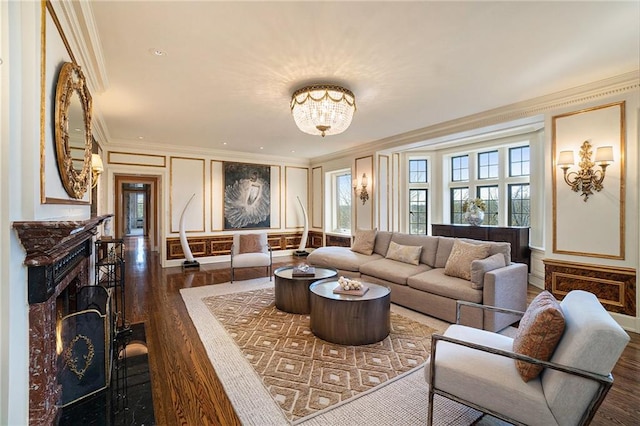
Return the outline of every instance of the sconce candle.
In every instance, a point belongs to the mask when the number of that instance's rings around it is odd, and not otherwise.
[[[593,195],[593,191],[600,192],[603,188],[603,183],[608,165],[613,161],[613,146],[598,147],[596,151],[595,163],[591,160],[592,152],[592,147],[589,141],[585,141],[582,145],[579,153],[581,160],[579,164],[580,170],[577,172],[568,172],[569,168],[574,165],[574,158],[573,151],[561,151],[558,156],[557,165],[563,170],[565,182],[569,185],[574,192],[580,192],[586,202],[589,196]],[[596,162],[600,169],[594,169]]]
[[[360,184],[359,186],[356,179],[353,182],[353,186],[354,192],[357,196],[360,191],[359,195],[360,201],[361,199],[363,206],[369,198],[369,195],[366,188],[367,188],[368,184],[368,179],[366,175],[366,173],[363,173]],[[360,185],[361,189],[359,191],[358,189]]]
[[[92,176],[92,188],[96,188],[99,175],[104,171],[104,166],[102,160],[98,154],[92,154],[91,160]]]

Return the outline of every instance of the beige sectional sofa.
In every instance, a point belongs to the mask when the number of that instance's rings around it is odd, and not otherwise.
[[[493,242],[388,232],[358,231],[351,248],[330,246],[316,249],[306,258],[310,265],[337,268],[340,275],[359,278],[363,281],[384,285],[391,289],[391,302],[452,323],[456,323],[456,299],[522,311],[526,310],[528,265],[510,262],[510,243]],[[492,331],[498,331],[518,320],[515,316],[501,313],[487,312],[472,308],[462,308],[459,323]]]

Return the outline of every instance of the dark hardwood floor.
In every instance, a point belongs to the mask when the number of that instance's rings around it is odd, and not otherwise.
[[[129,237],[125,239],[126,249],[126,319],[131,323],[145,322],[156,423],[160,425],[233,425],[241,424],[228,399],[191,321],[179,292],[181,288],[218,284],[230,281],[229,263],[202,265],[198,271],[184,271],[179,267],[162,269],[157,253],[150,252],[146,240],[142,237]],[[592,425],[640,425],[640,334],[630,333],[631,341],[613,372],[615,383],[595,417]],[[242,280],[264,276],[265,268],[236,271],[236,280]],[[292,257],[274,258],[278,265],[299,263],[304,260]],[[529,297],[533,298],[540,290],[530,286]]]

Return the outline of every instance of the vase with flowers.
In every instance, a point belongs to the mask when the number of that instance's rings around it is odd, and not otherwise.
[[[484,210],[486,206],[483,200],[479,198],[469,199],[465,200],[462,207],[463,209],[463,219],[471,225],[476,226],[480,225],[483,221],[484,217]]]

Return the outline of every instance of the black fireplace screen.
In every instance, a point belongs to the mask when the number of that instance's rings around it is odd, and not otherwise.
[[[66,406],[83,398],[96,393],[108,387],[110,379],[111,344],[111,315],[110,298],[108,292],[100,286],[88,286],[78,289],[77,298],[77,311],[62,318],[59,325],[58,381],[62,388],[61,406]]]

